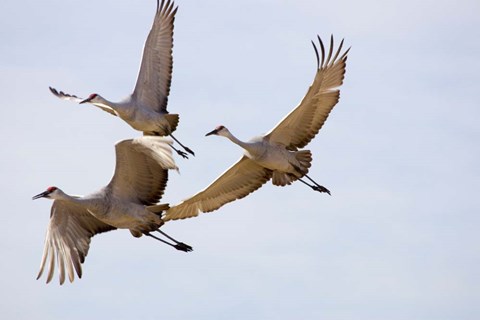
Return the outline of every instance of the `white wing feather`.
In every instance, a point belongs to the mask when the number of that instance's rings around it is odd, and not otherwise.
[[[172,141],[166,138],[154,136],[144,136],[134,139],[124,140],[116,144],[116,166],[114,175],[107,188],[111,188],[114,195],[120,198],[145,205],[152,205],[157,203],[161,199],[168,180],[168,169],[178,169],[172,156],[171,145]]]

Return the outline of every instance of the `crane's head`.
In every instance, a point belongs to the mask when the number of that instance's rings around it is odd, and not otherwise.
[[[221,125],[219,126],[218,126],[212,131],[206,134],[206,136],[213,135],[217,135],[224,136],[229,132],[227,128],[225,126]]]
[[[91,103],[95,102],[96,98],[100,96],[99,95],[95,93],[91,93],[93,94],[90,94],[88,98],[85,99],[78,103],[80,103],[81,104],[89,102]]]
[[[39,194],[32,197],[32,200],[43,198],[53,199],[55,195],[61,190],[54,186],[51,186],[47,188],[47,190]]]

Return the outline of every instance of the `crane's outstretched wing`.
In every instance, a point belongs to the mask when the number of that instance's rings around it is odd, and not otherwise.
[[[218,209],[225,204],[244,197],[259,188],[270,179],[272,175],[272,171],[257,164],[252,160],[244,155],[240,160],[227,170],[210,185],[206,188],[192,197],[185,200],[179,204],[168,209],[163,219],[164,221],[188,218],[197,216],[201,212],[210,212]]]
[[[85,99],[79,97],[75,95],[69,94],[62,91],[57,91],[55,88],[49,87],[49,89],[53,95],[63,100],[72,101],[79,103]],[[101,109],[115,116],[117,116],[116,112],[111,108],[96,103],[92,103],[92,104]]]
[[[144,205],[152,205],[157,203],[163,195],[168,179],[168,169],[178,169],[175,164],[170,146],[172,142],[166,138],[154,136],[144,136],[138,138],[120,141],[116,145],[116,166],[114,175],[111,181],[107,187],[112,189],[113,195]]]
[[[325,58],[325,48],[319,36],[318,38],[321,51],[321,63],[317,48],[312,40],[317,59],[317,71],[313,82],[305,96],[299,105],[294,109],[271,130],[265,137],[271,141],[285,145],[288,150],[296,150],[305,146],[310,142],[319,131],[326,120],[330,112],[337,103],[339,99],[339,91],[338,87],[342,85],[344,78],[348,49],[340,56],[344,40],[342,40],[334,56],[332,56],[334,44],[332,35],[328,57]]]
[[[71,283],[74,279],[74,269],[80,279],[82,275],[82,269],[81,265],[84,261],[89,249],[90,239],[95,235],[104,232],[116,229],[115,227],[106,224],[97,219],[82,207],[70,202],[55,200],[52,206],[50,220],[47,231],[43,255],[37,279],[39,279],[43,273],[48,260],[48,267],[47,284],[52,280],[56,264],[58,264],[60,285],[65,282],[65,270]]]
[[[82,101],[84,99],[76,96],[77,95],[72,95],[64,92],[62,91],[57,91],[55,88],[49,87],[49,89],[53,95],[63,100],[73,101],[78,103]]]
[[[137,81],[134,91],[132,94],[132,99],[147,107],[151,108],[158,112],[161,111],[166,111],[171,82],[173,58],[172,59],[173,36],[174,21],[178,6],[174,8],[174,3],[169,0],[163,0],[159,6],[157,1],[157,10],[151,31],[148,36],[144,47],[143,56]]]

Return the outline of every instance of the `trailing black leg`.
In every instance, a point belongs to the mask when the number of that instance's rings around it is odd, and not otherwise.
[[[176,249],[181,250],[186,252],[193,251],[193,248],[190,246],[182,242],[178,241],[167,234],[159,229],[154,230],[158,232],[175,243],[179,248]],[[181,248],[183,249],[178,249]]]
[[[317,184],[311,179],[307,176],[305,176],[311,180],[316,184],[314,185],[312,185],[305,181],[301,179],[298,179],[298,180],[311,188],[315,191],[327,193],[330,195],[331,195],[329,190],[326,188],[322,186]]]
[[[171,134],[170,133],[170,137],[176,142],[186,151],[194,156],[195,156],[195,153],[189,148],[185,146]]]
[[[315,181],[307,175],[305,175],[305,177],[315,184],[317,188],[313,190],[315,190],[320,192],[324,192],[329,194],[330,195],[331,195],[330,191],[326,188],[325,187],[320,185]]]
[[[188,252],[193,250],[190,246],[186,245],[187,244],[179,243],[173,244],[168,242],[147,232],[146,231],[145,235],[153,238],[174,248],[181,251]]]
[[[157,240],[170,246],[174,247],[174,245],[166,241],[151,234],[147,232],[143,233],[147,236],[151,237]]]

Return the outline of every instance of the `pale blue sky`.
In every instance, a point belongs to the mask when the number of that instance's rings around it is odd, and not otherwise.
[[[4,0],[0,5],[0,88],[3,114],[0,128],[2,147],[0,188],[4,209],[1,218],[0,310],[4,319],[83,319],[90,318],[141,319],[338,319],[373,320],[476,319],[480,318],[479,147],[480,1],[272,1],[176,1],[179,6],[175,27],[174,71],[169,110],[182,116],[176,136],[197,152],[192,160],[176,159],[182,174],[172,174],[163,202],[175,203],[201,190],[242,155],[240,149],[223,138],[203,136],[221,123],[243,140],[268,131],[301,100],[313,78],[316,62],[310,42],[318,34],[326,39],[331,34],[352,46],[340,101],[316,139],[308,146],[315,158],[309,174],[332,191],[331,197],[313,192],[299,182],[285,189],[268,184],[251,196],[194,219],[166,224],[164,230],[195,247],[192,254],[179,253],[150,239],[135,239],[125,230],[95,236],[84,266],[84,278],[60,287],[57,278],[49,285],[35,279],[40,261],[51,202],[46,200],[31,201],[31,197],[53,184],[72,194],[86,194],[109,182],[114,166],[114,142],[139,135],[124,123],[93,107],[60,101],[49,93],[48,85],[82,96],[95,92],[113,100],[121,99],[133,90],[144,41],[152,23],[155,1],[31,1]]]

